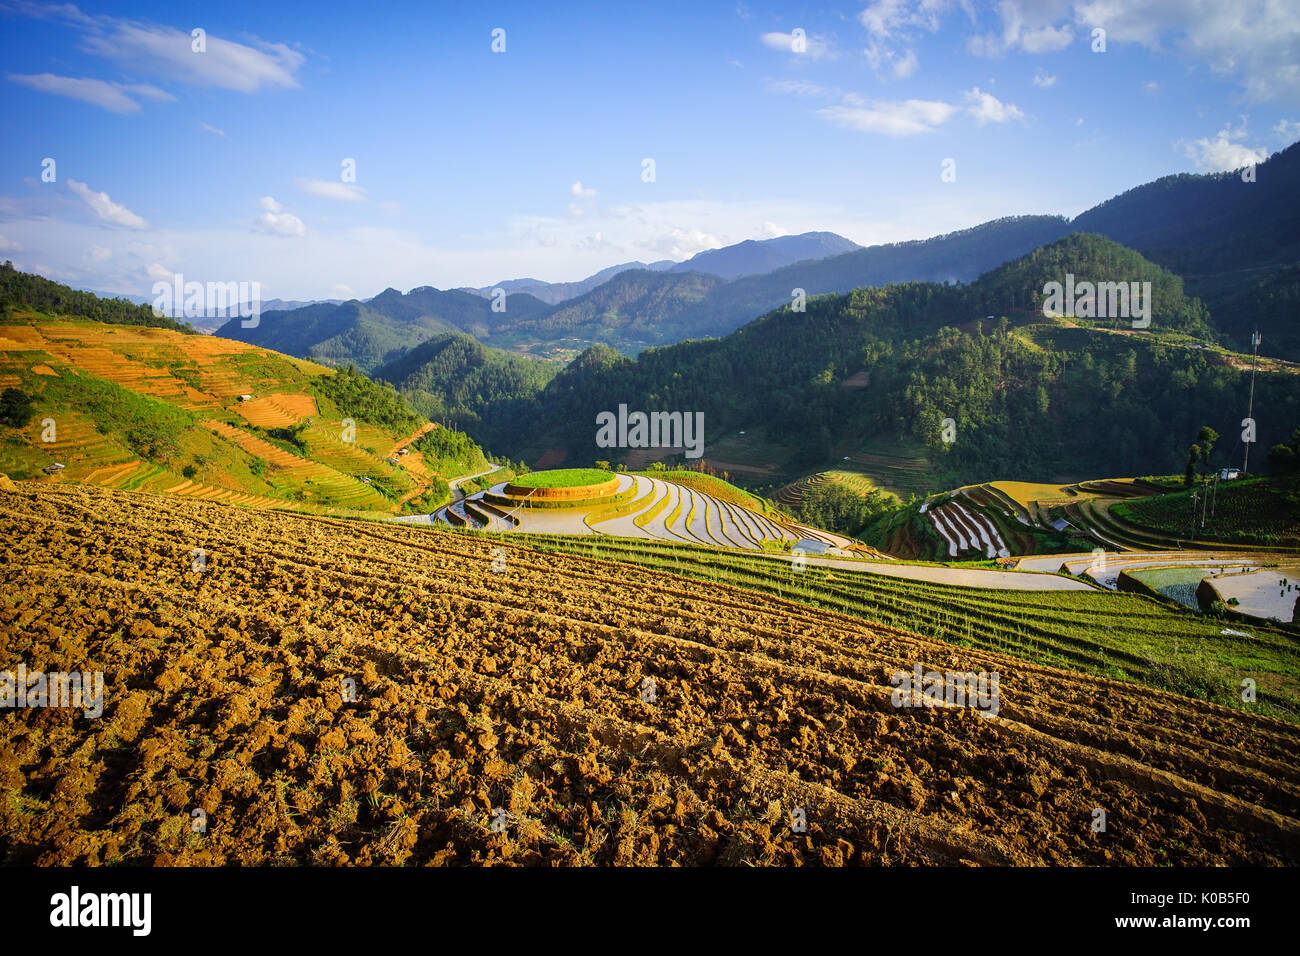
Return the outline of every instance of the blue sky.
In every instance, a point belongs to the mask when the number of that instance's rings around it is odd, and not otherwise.
[[[154,280],[179,272],[198,281],[259,281],[265,298],[369,297],[387,287],[484,285],[511,277],[575,280],[619,261],[687,258],[701,250],[745,240],[826,228],[864,244],[928,237],[1005,215],[1046,212],[1073,215],[1125,189],[1165,174],[1238,168],[1300,139],[1300,21],[1283,1],[877,0],[834,6],[747,2],[537,5],[158,3],[53,5],[0,0],[0,134],[0,257],[75,286],[148,296]],[[342,181],[342,163],[355,159],[356,182]],[[1106,30],[1106,52],[1092,51],[1097,27]],[[505,52],[491,51],[496,28],[505,30]],[[53,183],[41,180],[44,159],[55,160]],[[942,181],[943,160],[954,160],[955,182]],[[205,30],[205,50],[192,50],[195,28]],[[642,179],[645,158],[654,159],[654,182]]]

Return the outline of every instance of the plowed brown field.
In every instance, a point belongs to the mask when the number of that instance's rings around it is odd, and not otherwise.
[[[0,491],[0,668],[105,671],[105,712],[97,721],[69,709],[0,713],[0,844],[8,862],[115,863],[919,864],[1295,864],[1300,861],[1300,728],[1180,697],[942,643],[743,590],[471,536],[277,513],[78,486]],[[999,672],[1000,713],[986,719],[965,708],[895,709],[889,676],[916,663],[932,669]],[[192,548],[207,549],[207,570],[191,570]],[[207,833],[191,832],[193,809],[207,812]],[[1092,832],[1094,807],[1107,811],[1106,832]],[[356,701],[343,701],[344,679],[355,680]],[[794,810],[806,818],[806,832],[792,832]]]

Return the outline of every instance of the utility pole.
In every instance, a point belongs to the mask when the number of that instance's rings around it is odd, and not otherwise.
[[[1252,334],[1252,360],[1250,394],[1248,416],[1253,422],[1253,397],[1257,355],[1258,347],[1263,339],[1257,329]],[[1243,475],[1248,474],[1248,468],[1250,443],[1246,443]]]

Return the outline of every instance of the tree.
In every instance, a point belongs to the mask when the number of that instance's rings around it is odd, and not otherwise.
[[[1208,426],[1203,426],[1198,433],[1196,442],[1189,447],[1188,456],[1184,477],[1185,484],[1189,486],[1194,482],[1196,466],[1200,462],[1202,476],[1210,469],[1210,457],[1212,449],[1219,436],[1216,430]]]
[[[1281,475],[1290,474],[1296,470],[1297,460],[1295,452],[1288,444],[1276,444],[1268,451],[1268,462],[1271,470],[1274,474]]]
[[[1208,426],[1203,426],[1200,430],[1197,437],[1202,449],[1202,456],[1205,461],[1206,467],[1208,467],[1210,454],[1214,444],[1220,435],[1212,428]]]
[[[0,395],[0,421],[11,427],[18,428],[25,427],[31,419],[34,413],[31,398],[19,389],[11,387],[5,389]]]

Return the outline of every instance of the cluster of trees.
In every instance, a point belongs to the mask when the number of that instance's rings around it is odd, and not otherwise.
[[[868,526],[882,516],[897,509],[900,505],[892,496],[878,490],[863,495],[841,484],[829,482],[807,484],[800,504],[792,510],[797,519],[810,525],[840,532],[855,537],[860,536]]]
[[[0,423],[13,428],[23,428],[29,423],[34,413],[32,398],[20,389],[8,387],[0,395]]]
[[[980,278],[969,290],[968,303],[976,313],[1030,311],[1042,308],[1045,297],[1043,291],[1045,283],[1053,281],[1064,284],[1067,273],[1075,276],[1075,282],[1151,282],[1152,324],[1160,331],[1179,331],[1212,340],[1215,335],[1208,311],[1201,302],[1186,295],[1182,279],[1129,248],[1097,235],[1074,233],[1061,240],[1038,248],[1024,256]],[[1096,323],[1115,327],[1115,320],[1096,319]]]
[[[435,428],[424,434],[413,443],[413,447],[422,453],[426,466],[437,472],[455,474],[485,469],[488,464],[481,448],[465,433],[446,428]]]
[[[131,325],[165,328],[188,333],[195,331],[187,323],[167,317],[155,316],[150,306],[135,304],[120,298],[100,298],[92,293],[81,291],[36,275],[17,270],[12,261],[5,261],[0,267],[0,311],[7,311],[10,307],[20,306],[52,314],[79,316],[110,324]]]
[[[421,421],[391,388],[380,385],[358,372],[351,364],[330,375],[322,375],[313,381],[312,386],[317,395],[332,401],[342,416],[397,430],[415,429]]]
[[[1270,471],[1278,475],[1294,475],[1300,472],[1300,428],[1296,428],[1286,441],[1273,445],[1268,452],[1268,462]]]

